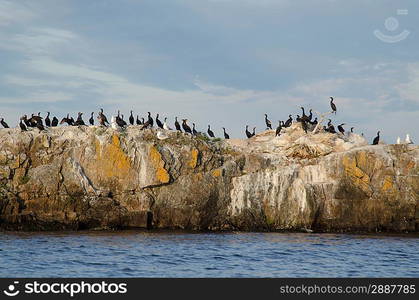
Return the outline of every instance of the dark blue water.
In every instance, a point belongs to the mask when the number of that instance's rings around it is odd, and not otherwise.
[[[375,277],[419,277],[419,238],[410,236],[370,236],[335,234],[269,233],[159,233],[130,231],[117,232],[37,233],[0,233],[0,277],[166,277],[358,277],[362,276]]]

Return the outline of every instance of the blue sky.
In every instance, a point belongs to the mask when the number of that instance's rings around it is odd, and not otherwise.
[[[149,110],[172,119],[176,116],[187,118],[203,131],[209,123],[218,136],[222,134],[222,126],[226,127],[232,137],[244,137],[245,124],[264,129],[264,112],[276,124],[278,120],[285,120],[289,114],[298,114],[300,105],[322,112],[329,110],[329,96],[334,96],[338,111],[333,123],[345,122],[371,139],[379,129],[386,142],[394,142],[397,137],[410,133],[414,141],[419,141],[418,123],[419,115],[419,78],[418,1],[362,0],[347,1],[341,0],[162,0],[81,1],[45,0],[0,0],[0,113],[12,126],[16,126],[19,116],[26,113],[50,111],[60,117],[70,113],[97,111],[102,106],[109,116],[119,109],[127,115],[130,109],[144,117]],[[409,31],[407,38],[396,43],[386,43],[374,35],[374,30],[379,30],[388,36],[397,36],[405,30]],[[398,9],[408,9],[407,14],[398,14]]]

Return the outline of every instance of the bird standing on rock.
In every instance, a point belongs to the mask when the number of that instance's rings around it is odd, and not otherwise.
[[[224,138],[226,139],[230,139],[230,137],[226,132],[225,128],[223,127]]]
[[[378,145],[380,138],[380,130],[379,132],[378,130],[377,135],[374,139],[373,141],[373,145]]]
[[[249,125],[246,125],[245,133],[247,137],[247,138],[251,138],[252,137],[252,133],[248,131],[248,129]]]
[[[1,118],[0,123],[4,128],[9,128],[8,124],[4,121],[4,118]]]
[[[278,121],[279,123],[277,129],[276,127],[276,131],[275,136],[280,136],[280,134],[282,127],[281,122],[283,121]]]
[[[344,136],[345,131],[343,127],[344,124],[345,126],[345,123],[341,123],[343,124],[338,125],[338,128],[339,132],[343,134]]]
[[[268,118],[266,113],[265,115],[265,121],[267,128],[272,129],[272,125],[270,120]]]
[[[50,112],[47,112],[47,115],[45,119],[45,124],[47,127],[51,127],[51,121],[49,117],[50,116]]]
[[[181,127],[177,119],[177,117],[175,117],[175,126],[176,130],[182,132]]]
[[[210,128],[210,125],[208,125],[208,127],[207,131],[208,135],[212,138],[216,137],[215,136],[213,132]]]
[[[336,107],[337,106],[333,103],[334,99],[333,97],[330,97],[331,101],[330,99],[330,105],[332,109],[332,113],[333,111],[336,115],[336,109],[337,111]]]
[[[188,126],[186,122],[187,122],[187,119],[182,119],[182,126],[183,130],[187,133],[192,134],[192,132],[190,126]]]

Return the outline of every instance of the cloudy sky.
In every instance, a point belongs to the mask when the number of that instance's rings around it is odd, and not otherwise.
[[[410,133],[415,141],[419,141],[419,76],[418,1],[368,0],[164,0],[67,0],[0,0],[0,115],[15,127],[20,114],[49,111],[60,117],[68,113],[97,111],[102,106],[109,116],[119,109],[127,114],[130,109],[143,116],[149,111],[166,116],[171,120],[176,116],[194,121],[200,130],[211,124],[217,135],[222,135],[221,127],[225,126],[233,137],[244,137],[244,125],[256,126],[261,131],[264,127],[263,114],[267,113],[276,126],[278,119],[285,120],[289,114],[298,114],[300,105],[322,112],[330,110],[328,96],[335,96],[338,112],[333,123],[345,122],[371,139],[379,129],[387,142],[394,142],[396,137]]]

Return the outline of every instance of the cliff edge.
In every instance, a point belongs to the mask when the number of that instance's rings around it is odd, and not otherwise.
[[[361,136],[354,134],[344,135],[327,133],[305,134],[298,123],[282,131],[281,137],[275,137],[274,131],[266,131],[247,140],[211,141],[204,137],[191,137],[175,131],[166,132],[168,139],[158,140],[155,129],[140,131],[135,125],[123,131],[100,127],[56,127],[43,132],[36,130],[21,132],[17,129],[0,129],[0,228],[7,230],[64,230],[120,228],[159,228],[205,230],[294,230],[346,232],[368,231],[419,232],[419,147],[412,145],[384,145],[370,146]]]

